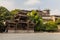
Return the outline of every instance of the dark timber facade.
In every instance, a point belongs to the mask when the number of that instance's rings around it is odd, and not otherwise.
[[[27,15],[27,12],[32,12],[30,11],[24,10],[20,10],[22,11],[20,12],[16,15],[14,16],[14,20],[10,21],[8,20],[6,21],[6,25],[8,30],[33,30],[35,25],[36,24],[29,20],[29,19]],[[50,13],[49,10],[42,10],[44,11],[37,10],[38,14],[43,17],[48,16],[49,16]]]
[[[33,30],[34,28],[34,23],[30,21],[27,15],[27,13],[23,12],[18,13],[15,17],[14,15],[14,20],[12,21],[6,21],[7,26],[8,30]]]

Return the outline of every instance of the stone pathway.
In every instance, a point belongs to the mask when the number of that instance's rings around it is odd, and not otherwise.
[[[44,32],[46,33],[0,33],[0,40],[60,40],[60,33],[48,33]]]

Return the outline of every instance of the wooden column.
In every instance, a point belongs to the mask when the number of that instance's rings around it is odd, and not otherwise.
[[[29,32],[29,19],[27,22],[27,32]]]
[[[15,23],[15,34],[17,31],[17,23]]]

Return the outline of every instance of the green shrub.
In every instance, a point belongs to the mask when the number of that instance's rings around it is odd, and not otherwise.
[[[42,29],[43,21],[42,17],[37,14],[39,13],[35,10],[32,10],[32,12],[27,13],[27,16],[30,18],[28,19],[35,23],[34,32],[37,32],[41,30]]]
[[[60,18],[56,20],[57,25],[60,25]]]
[[[3,28],[5,27],[2,21],[0,21],[0,32],[4,32],[5,29]]]
[[[49,31],[57,31],[58,29],[57,24],[56,23],[52,21],[48,21],[45,25],[46,29],[44,30]]]

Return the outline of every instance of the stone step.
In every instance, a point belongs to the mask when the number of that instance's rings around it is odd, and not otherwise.
[[[27,32],[33,33],[35,31],[33,30],[8,30],[8,33],[29,33]]]

